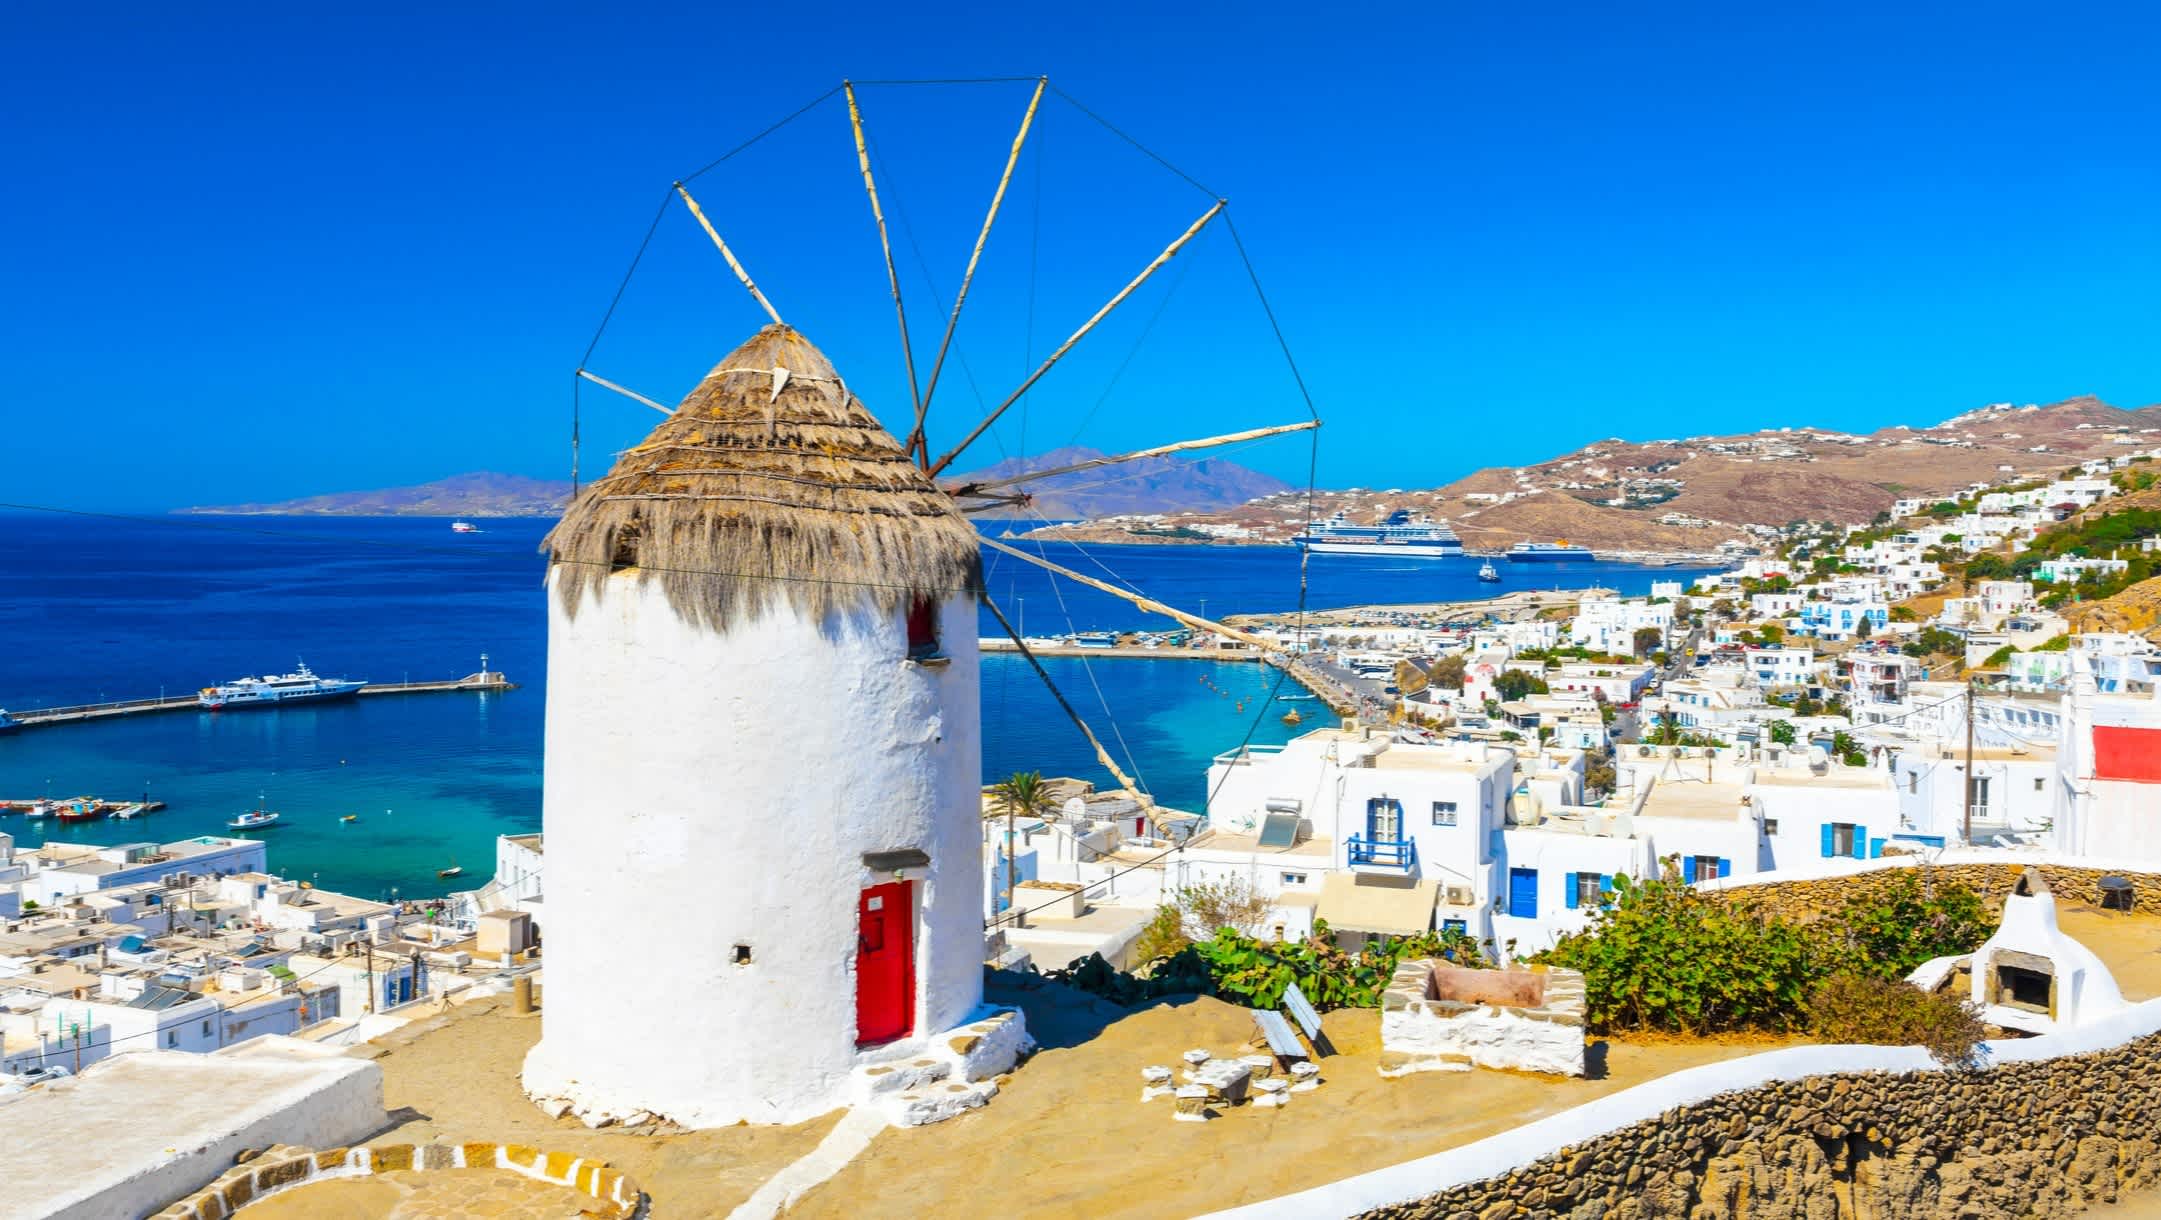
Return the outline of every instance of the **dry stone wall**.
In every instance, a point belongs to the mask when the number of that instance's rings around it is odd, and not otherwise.
[[[1363,1214],[1376,1220],[1505,1220],[1512,1217],[1593,1220],[1938,1220],[1991,1216],[2063,1217],[2161,1182],[2161,1034],[2154,1033],[2112,1049],[2040,1061],[2004,1063],[1972,1073],[1917,1072],[1814,1076],[1721,1094],[1612,1131],[1506,1174]]]
[[[1956,861],[1947,863],[1905,865],[1832,876],[1723,886],[1706,892],[1729,901],[1751,904],[1778,915],[1805,919],[1839,907],[1852,897],[1865,896],[1913,868],[1918,868],[1925,880],[1937,883],[1964,882],[1996,909],[2029,866],[2042,874],[2058,901],[2095,906],[2101,903],[2100,878],[2118,876],[2132,883],[2136,910],[2161,916],[2161,874],[2018,860],[1999,862]]]

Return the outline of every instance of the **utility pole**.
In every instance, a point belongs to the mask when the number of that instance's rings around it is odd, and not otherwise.
[[[1015,855],[1015,836],[1016,814],[1015,803],[1009,800],[1006,803],[1007,820],[1005,845],[1007,884],[1006,888],[1007,916],[1014,926],[1019,926],[1016,904],[1017,862]]]
[[[367,985],[365,1011],[371,1014],[375,1011],[374,1000],[372,958],[372,937],[363,924],[363,943],[365,955]]]
[[[1964,840],[1969,847],[1972,842],[1972,829],[1973,809],[1976,786],[1974,772],[1975,696],[1975,680],[1969,676],[1966,693],[1965,708],[1964,829]]]

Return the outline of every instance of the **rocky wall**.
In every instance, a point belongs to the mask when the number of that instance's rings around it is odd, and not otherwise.
[[[2062,1217],[2161,1182],[2161,1036],[2151,1034],[2107,1050],[2034,1061],[2001,1063],[1978,1072],[1908,1071],[1809,1076],[1716,1095],[1625,1126],[1498,1176],[1362,1214],[1380,1220],[1502,1220],[1513,1217],[1583,1220],[1942,1220],[1992,1216]]]
[[[1834,876],[1731,885],[1705,891],[1715,897],[1756,906],[1778,915],[1804,919],[1842,906],[1849,899],[1886,885],[1912,868],[1918,868],[1926,883],[1963,882],[1981,895],[1992,909],[2000,909],[2002,901],[2028,866],[2040,872],[2059,901],[2098,907],[2101,897],[2098,881],[2105,876],[2121,876],[2133,885],[2137,911],[2161,916],[2161,874],[2018,860],[1999,862],[1959,861],[1885,868]]]

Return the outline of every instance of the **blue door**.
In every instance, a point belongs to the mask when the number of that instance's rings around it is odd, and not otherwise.
[[[1509,872],[1508,903],[1508,914],[1515,917],[1537,918],[1537,869],[1511,868]]]

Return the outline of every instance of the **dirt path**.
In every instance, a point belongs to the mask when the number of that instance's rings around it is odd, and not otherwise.
[[[385,1075],[385,1103],[398,1125],[370,1143],[421,1142],[448,1140],[515,1142],[600,1160],[631,1175],[655,1199],[655,1215],[670,1218],[724,1216],[775,1173],[817,1145],[840,1113],[793,1127],[741,1127],[667,1134],[588,1129],[574,1119],[550,1119],[525,1097],[516,1083],[525,1053],[539,1038],[538,1014],[519,1017],[500,1009],[458,1013],[361,1049],[362,1054],[376,1054]]]
[[[1604,1079],[1571,1080],[1501,1072],[1427,1073],[1391,1081],[1377,1076],[1378,1011],[1329,1013],[1326,1027],[1341,1053],[1324,1061],[1324,1086],[1277,1111],[1241,1106],[1206,1124],[1173,1123],[1169,1100],[1140,1104],[1140,1068],[1153,1064],[1176,1066],[1182,1051],[1199,1046],[1224,1055],[1239,1050],[1254,1031],[1244,1010],[1213,999],[1193,999],[1126,1014],[1074,992],[1048,986],[1019,997],[1044,1050],[1019,1070],[986,1109],[932,1127],[885,1131],[848,1167],[803,1198],[790,1217],[917,1217],[938,1201],[976,1213],[1016,1217],[1155,1217],[1188,1215],[1272,1197],[1466,1143],[1674,1070],[1767,1049],[1770,1043],[1614,1045],[1606,1050]],[[1011,1189],[995,1199],[983,1193],[991,1181],[1007,1181]],[[994,1167],[1026,1166],[1007,1176]]]

